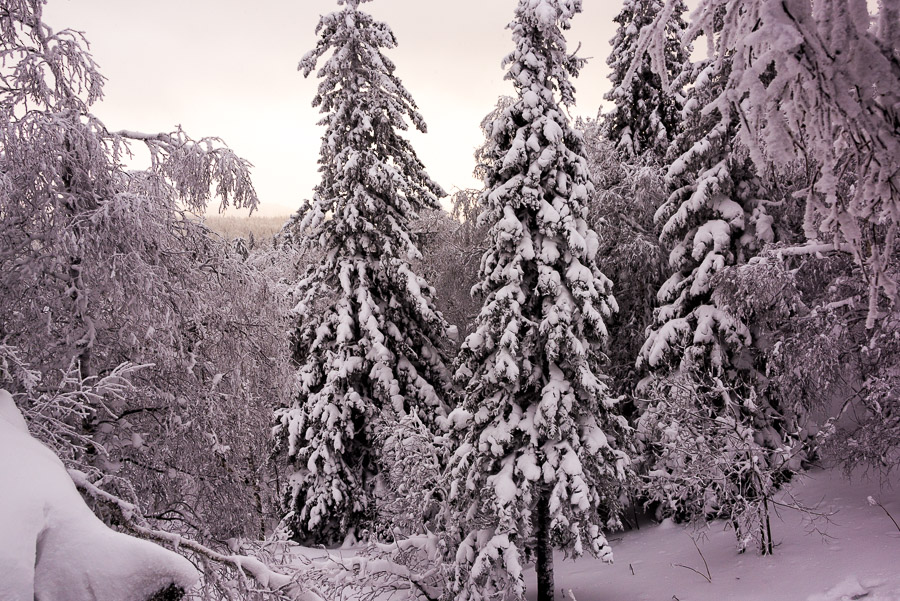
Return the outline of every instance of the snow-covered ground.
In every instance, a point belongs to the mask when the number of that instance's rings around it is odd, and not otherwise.
[[[790,490],[796,502],[815,508],[816,516],[781,507],[773,517],[773,533],[777,546],[775,556],[761,557],[752,550],[738,555],[733,534],[721,521],[699,531],[669,521],[612,536],[615,564],[608,565],[590,557],[568,562],[558,554],[556,564],[557,601],[571,600],[568,591],[579,601],[900,601],[900,531],[888,514],[900,521],[900,473],[882,487],[879,481],[856,477],[850,482],[838,470],[819,470],[809,473]],[[27,434],[24,421],[6,391],[0,391],[0,481],[6,493],[0,496],[0,565],[18,567],[0,581],[0,601],[36,598],[39,589],[58,599],[141,599],[172,583],[188,588],[197,577],[188,561],[159,547],[109,530],[85,507],[58,458]],[[529,600],[537,597],[533,568],[526,573]],[[294,548],[294,553],[312,559],[322,557],[323,550]],[[705,560],[711,579],[707,582]]]
[[[876,479],[855,478],[849,482],[839,471],[825,470],[812,472],[792,487],[794,497],[806,505],[816,505],[819,512],[830,514],[828,521],[810,522],[810,517],[791,509],[779,509],[779,516],[773,516],[773,537],[777,545],[774,556],[762,557],[749,549],[744,555],[737,552],[733,532],[718,521],[700,532],[669,522],[611,536],[616,563],[609,566],[589,557],[567,562],[560,554],[555,561],[557,601],[569,600],[569,588],[578,601],[842,601],[861,599],[868,601],[900,601],[900,532],[882,508],[868,502],[870,495],[900,522],[900,478],[896,477],[884,489]],[[693,534],[709,566],[711,582],[689,569],[672,564],[684,564],[705,573],[704,562],[690,538]],[[536,599],[534,569],[527,573],[528,599]]]

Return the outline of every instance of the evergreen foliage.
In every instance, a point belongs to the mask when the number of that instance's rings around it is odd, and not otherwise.
[[[659,290],[658,299],[661,305],[656,311],[654,324],[641,351],[639,362],[656,369],[665,365],[712,369],[718,372],[730,366],[729,352],[751,343],[747,327],[716,307],[712,298],[714,277],[723,267],[747,260],[758,239],[751,226],[754,210],[765,211],[758,201],[761,184],[746,153],[737,142],[737,118],[727,108],[713,104],[721,95],[723,74],[716,72],[714,66],[705,62],[696,66],[685,112],[684,132],[674,141],[671,151],[673,157],[666,176],[670,196],[657,211],[656,220],[663,223],[659,240],[670,250],[669,261],[672,274]],[[757,232],[764,240],[771,241],[771,228],[760,227]],[[763,215],[757,221],[766,227],[772,222]]]
[[[609,77],[613,88],[603,97],[614,104],[614,108],[603,116],[605,134],[624,157],[630,159],[650,151],[661,159],[680,128],[683,100],[681,88],[671,89],[669,84],[676,81],[688,60],[689,49],[681,41],[686,27],[683,16],[686,9],[683,0],[679,0],[664,8],[664,0],[625,0],[622,9],[613,20],[619,25],[615,36],[610,42],[612,49],[607,62],[611,69]],[[638,55],[637,42],[642,29],[654,23],[659,18],[665,18],[665,24],[661,28],[664,41],[660,47],[653,47],[657,52],[644,52]]]
[[[610,283],[597,266],[598,236],[587,226],[585,205],[592,190],[581,136],[571,126],[562,109],[575,101],[571,77],[577,75],[583,61],[568,55],[563,32],[581,9],[580,0],[521,0],[511,26],[515,48],[503,62],[518,94],[494,119],[485,164],[484,221],[491,224],[489,246],[481,262],[481,282],[473,289],[485,299],[473,333],[464,342],[458,360],[457,380],[466,384],[466,398],[451,415],[459,443],[451,462],[451,498],[462,534],[457,554],[456,588],[459,599],[522,599],[524,594],[523,559],[538,558],[539,598],[552,598],[552,546],[579,556],[585,550],[611,560],[611,552],[602,529],[618,526],[618,493],[629,469],[623,434],[627,428],[604,381],[602,348],[607,336],[605,322],[616,309]]]
[[[764,354],[755,344],[748,314],[718,290],[726,268],[746,263],[764,244],[774,242],[773,220],[763,199],[767,191],[738,135],[740,124],[738,115],[724,99],[724,87],[729,75],[728,64],[710,59],[689,68],[691,85],[684,110],[684,131],[673,141],[666,179],[672,194],[657,212],[656,219],[663,223],[660,241],[671,249],[668,262],[673,273],[658,291],[660,304],[637,362],[654,370],[654,377],[644,384],[650,403],[639,420],[638,431],[647,464],[650,498],[663,502],[662,511],[697,517],[729,516],[742,545],[747,544],[746,515],[767,515],[767,499],[798,464],[784,459],[803,452],[798,437],[805,412],[801,405],[765,389],[767,367]],[[744,467],[737,469],[712,468],[689,460],[691,452],[702,452],[710,456],[727,456]],[[767,517],[760,542],[762,550],[772,552]],[[711,440],[716,449],[690,449],[693,440]],[[699,501],[688,492],[692,486],[702,493]]]
[[[702,0],[693,15],[689,35],[706,37],[714,70],[724,78],[718,108],[741,116],[740,138],[758,169],[799,160],[812,164],[814,172],[806,188],[804,234],[813,243],[821,236],[838,250],[845,243],[863,270],[869,286],[867,328],[872,329],[883,309],[897,303],[897,284],[887,273],[894,257],[900,196],[897,180],[900,151],[897,93],[900,88],[898,61],[900,3],[895,0],[882,0],[874,22],[865,2],[802,1],[783,3],[770,0]],[[660,28],[642,35],[638,45],[661,52]]]
[[[321,263],[310,268],[297,285],[300,300],[295,310],[299,321],[295,336],[298,395],[293,405],[278,411],[276,433],[296,468],[290,479],[288,523],[296,539],[331,544],[360,534],[374,519],[374,493],[380,466],[376,440],[379,427],[391,428],[403,415],[413,414],[433,429],[446,417],[450,375],[440,349],[448,326],[435,307],[432,287],[410,267],[419,254],[408,224],[419,210],[437,208],[442,191],[429,177],[408,141],[398,133],[407,129],[407,119],[422,132],[426,127],[411,97],[394,74],[394,65],[381,51],[397,44],[390,28],[359,9],[360,0],[338,0],[345,8],[322,17],[317,28],[319,43],[299,64],[307,77],[321,60],[319,89],[313,103],[325,116],[321,122],[326,128],[319,160],[321,180],[311,201],[307,201],[288,228],[324,253]]]

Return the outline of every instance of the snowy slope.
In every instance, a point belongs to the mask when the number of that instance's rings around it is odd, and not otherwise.
[[[870,601],[900,601],[900,533],[883,509],[866,501],[871,495],[900,522],[900,478],[895,477],[891,485],[881,488],[878,481],[855,477],[852,483],[834,470],[812,472],[793,487],[793,496],[805,505],[817,505],[820,512],[831,514],[827,520],[810,521],[810,517],[790,509],[781,509],[773,519],[773,536],[777,546],[774,557],[762,557],[751,551],[738,555],[733,534],[720,521],[699,532],[669,522],[610,537],[616,563],[610,566],[590,557],[568,562],[560,555],[556,556],[557,601],[567,599],[570,588],[578,601],[844,601],[855,599]],[[705,573],[704,563],[691,540],[691,535],[701,535],[697,542],[710,567],[711,583],[696,573],[673,564],[684,564]],[[527,574],[528,599],[536,599],[534,569]]]
[[[0,601],[31,601],[38,599],[61,601],[142,601],[171,585],[187,589],[197,581],[198,576],[192,565],[184,558],[151,543],[121,534],[106,527],[84,503],[62,463],[53,452],[29,435],[24,420],[7,392],[0,389],[0,572]]]

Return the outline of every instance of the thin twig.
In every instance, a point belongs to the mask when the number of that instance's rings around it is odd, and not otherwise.
[[[709,583],[711,583],[711,576],[709,567],[707,562],[695,539],[691,537],[692,542],[694,545],[704,564],[706,572],[705,574],[694,568],[686,565],[680,564],[671,564],[675,567],[681,567],[687,569],[696,573],[701,576]]]
[[[894,518],[890,512],[885,508],[883,504],[878,501],[871,496],[867,498],[869,504],[873,506],[877,506],[881,508],[891,520],[900,533],[900,525]]]

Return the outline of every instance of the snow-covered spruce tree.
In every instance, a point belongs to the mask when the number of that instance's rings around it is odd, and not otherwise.
[[[659,240],[670,250],[669,263],[672,274],[658,292],[659,307],[638,361],[654,368],[683,366],[721,370],[729,366],[729,352],[750,343],[750,331],[713,304],[713,277],[725,266],[747,261],[758,241],[771,241],[771,221],[763,212],[765,207],[757,201],[760,183],[746,153],[736,141],[738,123],[728,106],[720,106],[722,75],[711,63],[705,61],[693,67],[695,73],[684,113],[684,130],[675,140],[670,151],[673,158],[665,176],[671,194],[657,211],[654,219],[663,223]],[[758,228],[753,227],[753,214],[756,204],[761,215]]]
[[[799,0],[793,2],[708,0],[699,3],[690,28],[693,34],[705,34],[717,63],[731,63],[721,102],[741,115],[740,137],[758,167],[800,159],[813,172],[806,187],[804,230],[808,245],[779,250],[776,259],[807,257],[798,268],[827,273],[836,253],[848,253],[859,268],[850,274],[859,281],[852,285],[842,276],[831,285],[823,281],[822,289],[846,292],[844,298],[830,298],[830,293],[812,295],[824,301],[813,313],[834,318],[822,321],[819,336],[835,337],[835,330],[847,330],[853,343],[849,355],[838,362],[850,380],[859,375],[876,386],[860,385],[843,409],[854,406],[863,417],[860,430],[849,434],[843,457],[853,456],[845,450],[860,447],[861,440],[876,441],[871,456],[880,464],[897,440],[880,427],[892,420],[882,401],[896,407],[896,396],[885,395],[893,368],[890,351],[897,310],[896,257],[900,199],[900,131],[898,114],[900,87],[900,20],[900,4],[895,0],[882,0],[873,19],[865,2],[854,0],[843,2]],[[868,300],[865,335],[855,331],[855,288],[866,288]],[[831,345],[809,344],[806,352],[828,354]],[[827,365],[830,361],[810,355],[806,364]],[[814,261],[824,262],[821,268],[809,264]],[[647,35],[658,47],[658,37]]]
[[[766,500],[797,463],[783,460],[801,447],[796,439],[803,410],[796,403],[762,392],[766,363],[747,324],[716,290],[717,279],[728,266],[743,264],[774,238],[772,219],[766,209],[764,186],[747,152],[738,140],[739,116],[723,95],[730,64],[712,58],[689,68],[693,73],[684,111],[685,127],[670,147],[670,164],[666,177],[671,193],[655,217],[663,224],[660,241],[671,249],[669,262],[672,274],[658,292],[659,306],[637,363],[654,371],[645,388],[651,402],[638,424],[639,439],[643,440],[650,498],[662,503],[661,510],[689,517],[732,516],[736,526],[746,521],[747,512],[762,516],[763,531],[762,548],[771,552],[766,513]],[[742,469],[725,472],[704,469],[702,462],[688,461],[684,451],[696,437],[719,437],[707,450],[720,455],[727,447],[729,458],[744,457]],[[685,492],[683,486],[696,486],[703,499]],[[736,533],[743,546],[748,535],[736,527]],[[757,469],[763,476],[752,476]]]
[[[626,160],[649,152],[662,159],[679,128],[683,103],[682,89],[670,89],[670,82],[676,82],[688,58],[689,50],[682,41],[686,27],[683,17],[686,8],[682,0],[678,0],[665,7],[665,14],[661,16],[665,4],[664,0],[625,0],[622,10],[613,20],[619,24],[615,37],[610,42],[612,49],[607,62],[611,69],[609,77],[612,88],[604,97],[615,105],[611,111],[603,115],[604,133]],[[641,29],[654,23],[659,17],[664,19],[664,47],[637,55],[637,43]]]
[[[612,554],[602,529],[618,527],[619,491],[628,471],[629,458],[623,450],[625,426],[603,380],[601,348],[607,336],[604,322],[616,309],[610,282],[596,266],[597,234],[587,226],[585,206],[591,187],[580,134],[572,129],[562,107],[574,104],[574,88],[569,78],[576,75],[584,62],[568,54],[563,32],[581,9],[580,0],[520,0],[511,25],[515,49],[503,60],[518,94],[493,122],[483,201],[486,209],[483,218],[492,224],[489,247],[482,260],[481,281],[473,290],[485,298],[474,333],[468,336],[458,358],[457,379],[467,385],[466,396],[451,418],[460,443],[451,461],[451,498],[461,542],[457,551],[455,588],[458,599],[523,599],[523,562],[536,556],[539,600],[553,598],[552,548],[561,548],[577,556],[585,550],[610,560]]]
[[[290,225],[323,252],[323,260],[301,279],[294,353],[299,391],[293,405],[277,411],[276,433],[295,468],[287,495],[288,524],[296,539],[332,544],[360,534],[374,518],[373,496],[380,467],[375,435],[379,427],[391,428],[403,415],[413,414],[433,429],[446,417],[450,377],[438,344],[447,334],[447,324],[435,307],[432,287],[411,269],[410,262],[419,255],[408,223],[419,210],[436,208],[442,191],[429,177],[408,141],[400,135],[410,121],[422,132],[426,127],[411,97],[394,74],[394,65],[380,50],[397,45],[390,28],[359,9],[360,0],[338,0],[345,8],[322,17],[318,25],[319,43],[299,64],[307,77],[329,51],[318,74],[321,80],[314,103],[325,115],[322,124],[326,126],[320,156],[321,183]]]
[[[874,22],[869,14],[867,3],[861,0],[837,1],[703,0],[692,15],[691,35],[705,34],[716,65],[732,64],[723,84],[722,104],[731,105],[733,114],[741,114],[740,137],[758,168],[799,159],[814,165],[817,173],[807,191],[805,233],[813,243],[821,236],[838,251],[845,244],[863,270],[869,287],[869,313],[866,326],[871,329],[876,319],[897,302],[897,283],[886,273],[894,258],[900,207],[900,128],[898,124],[900,105],[900,49],[899,0],[881,0]],[[659,39],[648,31],[646,43],[659,49]],[[854,185],[841,195],[841,182],[850,178]]]

